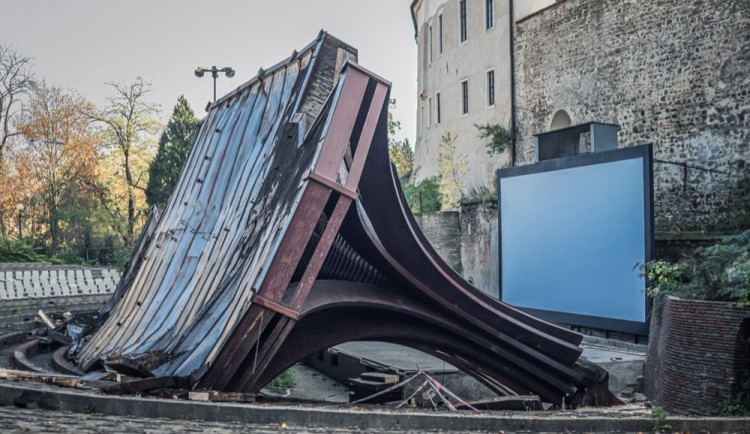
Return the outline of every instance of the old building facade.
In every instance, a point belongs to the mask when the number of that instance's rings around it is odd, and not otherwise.
[[[438,156],[442,136],[449,134],[455,137],[456,152],[466,156],[469,169],[462,181],[464,189],[489,185],[495,170],[508,164],[510,153],[489,157],[474,124],[498,124],[509,129],[511,120],[510,49],[511,2],[507,0],[416,0],[410,5],[415,26],[415,35],[418,46],[418,88],[417,137],[415,148],[414,180],[419,181],[439,174]],[[514,16],[518,19],[551,4],[555,0],[526,0],[514,3]]]
[[[750,3],[725,0],[688,0],[680,2],[654,2],[646,0],[571,0],[540,2],[514,1],[513,40],[514,69],[510,66],[510,2],[494,1],[497,24],[494,31],[487,31],[481,18],[487,1],[423,1],[412,4],[419,47],[419,104],[415,170],[418,180],[436,173],[440,137],[447,132],[457,135],[457,150],[468,157],[470,169],[463,186],[491,183],[493,168],[511,165],[510,151],[499,157],[488,157],[482,140],[477,138],[474,124],[491,122],[510,127],[511,113],[515,113],[516,141],[514,164],[532,164],[534,157],[533,135],[561,127],[593,121],[619,124],[619,147],[649,143],[653,144],[657,230],[702,229],[723,220],[723,227],[732,227],[731,216],[723,212],[734,204],[732,185],[742,173],[737,163],[750,161],[750,122],[748,118],[750,79]],[[484,103],[486,86],[482,73],[495,69],[495,106],[489,110]],[[430,34],[434,34],[442,12],[445,42],[442,53],[430,51]],[[468,10],[468,40],[461,45],[458,39],[462,2]],[[439,122],[428,116],[431,97],[434,106],[438,91],[442,104]],[[468,80],[469,113],[462,113],[461,82]],[[511,107],[511,71],[515,80],[515,108]]]

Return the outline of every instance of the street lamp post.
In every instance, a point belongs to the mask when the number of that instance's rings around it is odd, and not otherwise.
[[[230,67],[226,67],[219,69],[215,66],[210,67],[212,68],[198,67],[194,72],[197,77],[203,77],[206,72],[210,72],[213,79],[213,101],[216,102],[216,79],[218,78],[219,72],[225,73],[226,77],[230,78],[235,75],[235,71]]]
[[[22,221],[22,213],[25,208],[23,204],[19,203],[16,207],[18,213],[17,217],[18,221],[18,237],[20,241],[22,238],[22,225],[21,227]]]

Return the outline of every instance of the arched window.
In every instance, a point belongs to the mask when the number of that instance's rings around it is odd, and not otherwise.
[[[559,110],[554,115],[550,125],[550,130],[555,130],[568,127],[571,125],[571,118],[565,110]]]

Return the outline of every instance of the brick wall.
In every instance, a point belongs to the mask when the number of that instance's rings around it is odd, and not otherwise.
[[[660,320],[654,315],[652,322],[645,378],[646,394],[655,404],[673,412],[710,414],[716,411],[720,402],[738,393],[743,373],[750,368],[750,305],[741,306],[731,303],[685,300],[671,297],[664,303]]]
[[[718,211],[730,200],[730,190],[723,184],[739,175],[733,165],[736,160],[750,161],[750,99],[748,95],[750,88],[750,2],[725,0],[654,1],[650,0],[567,0],[517,23],[515,44],[519,161],[523,164],[532,163],[534,154],[532,135],[549,130],[552,118],[558,110],[566,110],[574,124],[592,121],[620,124],[619,146],[654,143],[654,158],[728,172],[730,176],[681,167],[655,162],[656,223],[659,230],[700,228],[723,219],[722,226],[731,226],[733,221]]]

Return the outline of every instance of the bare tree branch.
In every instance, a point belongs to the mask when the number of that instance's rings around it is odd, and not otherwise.
[[[34,83],[33,74],[31,70],[31,59],[23,56],[12,47],[7,45],[0,45],[0,165],[4,160],[4,154],[8,143],[8,139],[19,134],[18,132],[13,130],[18,112],[15,108],[21,97],[29,94]]]
[[[107,99],[107,105],[103,110],[91,112],[91,118],[102,125],[107,134],[111,147],[117,149],[121,157],[120,163],[122,167],[127,194],[127,233],[130,244],[134,241],[134,229],[138,214],[135,189],[146,191],[140,184],[143,171],[135,181],[133,174],[138,171],[138,162],[141,152],[153,147],[154,135],[158,133],[160,126],[156,118],[158,111],[158,105],[149,103],[144,99],[151,90],[151,85],[139,77],[131,84],[113,83],[106,83],[114,88],[114,95]]]

